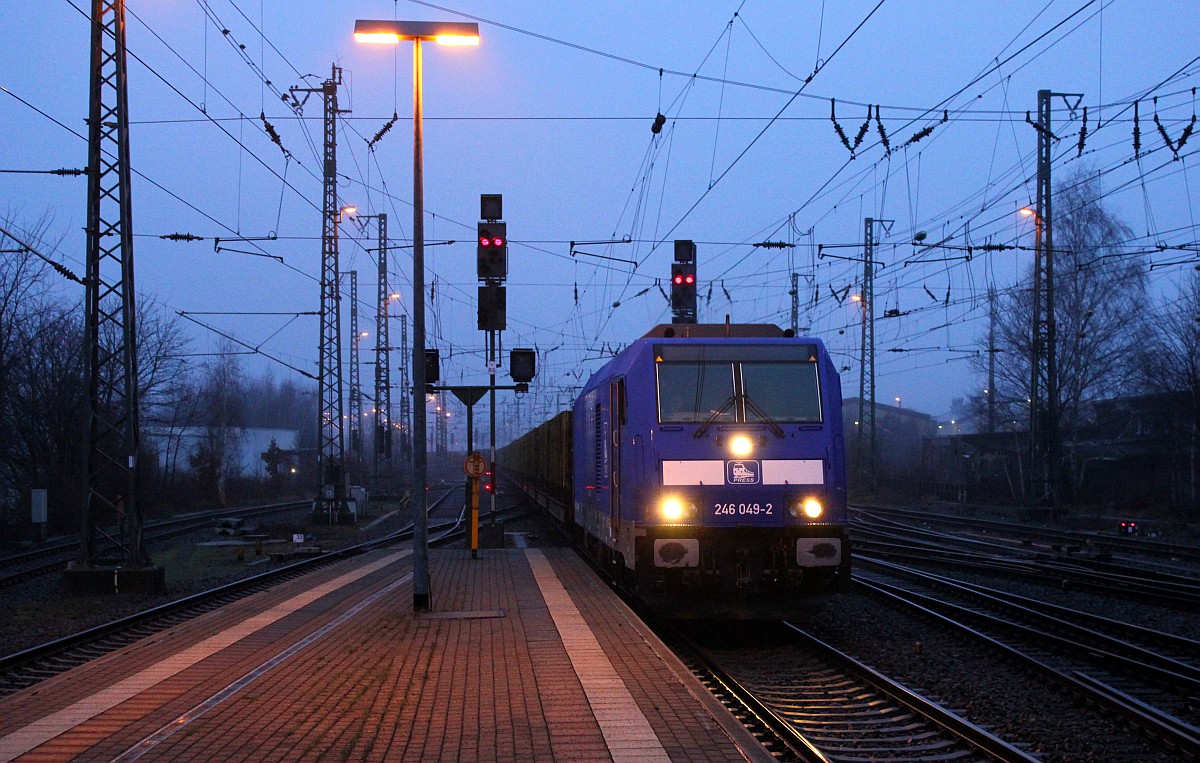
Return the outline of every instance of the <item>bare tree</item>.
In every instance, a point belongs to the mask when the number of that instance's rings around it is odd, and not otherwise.
[[[1089,423],[1089,403],[1132,390],[1136,380],[1139,331],[1130,317],[1142,314],[1147,303],[1145,258],[1124,253],[1119,244],[1131,237],[1131,231],[1103,205],[1101,188],[1094,177],[1081,170],[1056,187],[1053,250],[1055,281],[1056,356],[1059,385],[1060,426],[1073,453],[1082,426]],[[1023,282],[1000,294],[996,322],[996,384],[987,394],[994,395],[1001,429],[1025,429],[1028,425],[1032,352],[1032,283],[1033,267],[1031,262]],[[989,342],[986,336],[979,342],[985,351],[973,361],[978,371],[987,372]],[[986,411],[987,399],[977,394],[971,401],[972,411]],[[1070,483],[1077,484],[1077,468]]]
[[[59,280],[48,263],[33,254],[29,246],[54,252],[55,244],[46,240],[52,221],[48,214],[23,227],[16,224],[17,213],[10,210],[1,215],[4,229],[22,237],[18,240],[0,231],[0,322],[0,438],[0,506],[5,524],[23,522],[27,516],[14,510],[24,503],[32,487],[50,487],[51,521],[64,516],[63,508],[78,500],[79,449],[73,417],[77,415],[82,384],[74,375],[81,360],[78,329],[54,288]]]
[[[81,296],[72,284],[65,293],[55,268],[29,251],[26,244],[51,254],[57,247],[45,239],[51,220],[46,216],[19,233],[24,242],[0,234],[0,249],[13,251],[0,252],[0,432],[0,505],[21,504],[32,487],[48,488],[50,519],[56,530],[73,531],[79,527],[78,515],[86,486],[88,422]],[[144,417],[177,406],[179,365],[184,343],[179,325],[143,300],[138,314],[139,385]],[[16,231],[11,212],[0,227]],[[102,368],[101,373],[121,373],[121,368]]]
[[[188,457],[203,493],[225,506],[227,480],[240,474],[239,447],[242,428],[245,422],[245,401],[243,372],[234,345],[226,343],[215,360],[204,366],[197,393],[196,423],[202,433],[196,450]]]
[[[1182,454],[1179,472],[1183,473],[1182,488],[1173,492],[1175,500],[1193,517],[1200,508],[1200,422],[1200,274],[1195,274],[1174,296],[1163,301],[1156,310],[1148,313],[1143,324],[1144,340],[1139,358],[1142,385],[1146,392],[1165,396],[1174,415],[1167,417],[1167,436],[1180,447],[1171,449]]]

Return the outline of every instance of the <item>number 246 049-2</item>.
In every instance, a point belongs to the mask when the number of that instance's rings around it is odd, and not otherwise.
[[[773,515],[773,503],[718,503],[714,505],[714,515],[721,516]]]

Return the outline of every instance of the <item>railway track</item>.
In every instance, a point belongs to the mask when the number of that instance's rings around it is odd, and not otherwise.
[[[65,565],[77,557],[79,550],[79,540],[75,538],[58,542],[27,552],[0,558],[0,589],[16,585],[49,574],[61,571]],[[311,501],[293,501],[276,504],[204,513],[148,523],[145,532],[146,542],[153,542],[212,529],[214,520],[234,516],[248,518],[267,516],[307,508]]]
[[[899,562],[938,564],[1052,584],[1064,589],[1087,590],[1192,609],[1200,609],[1200,586],[1195,575],[1140,568],[1131,563],[1118,563],[1076,554],[1067,549],[1056,552],[1047,552],[1017,544],[967,538],[905,525],[854,523],[851,532],[856,554],[866,554]]]
[[[1200,643],[1179,637],[1041,603],[860,555],[857,559],[855,581],[861,588],[917,611],[964,636],[998,649],[1041,675],[1077,692],[1085,700],[1125,719],[1189,758],[1200,757]]]
[[[789,645],[767,654],[739,646],[728,650],[703,646],[676,625],[664,621],[618,588],[624,600],[661,638],[708,689],[778,760],[823,763],[881,760],[1008,761],[1037,761],[1034,757],[824,643],[793,624],[782,623]],[[577,544],[576,549],[602,578],[609,579],[607,572]]]
[[[4,657],[0,657],[0,696],[11,694],[183,622],[200,616],[230,603],[370,550],[411,538],[413,529],[409,526],[389,535],[350,547],[302,560],[238,581],[220,586]],[[463,511],[451,509],[449,518],[430,522],[430,545],[447,544],[461,539],[465,531]],[[431,514],[440,507],[453,506],[449,498],[463,489],[454,486],[429,504]]]
[[[731,647],[700,646],[686,636],[670,634],[670,642],[696,675],[780,760],[843,762],[879,760],[1012,761],[1030,762],[1038,759],[914,691],[903,686],[813,636],[795,624],[783,622],[772,626],[783,630],[766,639],[786,644],[748,650],[743,642]],[[753,640],[758,644],[765,638],[759,625]]]
[[[914,529],[919,526],[944,528],[961,528],[981,535],[996,543],[1018,544],[1029,549],[1056,553],[1072,550],[1134,561],[1156,560],[1161,563],[1188,571],[1200,566],[1200,547],[1148,538],[1093,531],[1073,531],[1009,522],[912,509],[859,506],[851,507],[862,524],[883,523]]]

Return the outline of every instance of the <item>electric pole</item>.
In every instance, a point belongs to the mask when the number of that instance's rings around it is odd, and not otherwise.
[[[996,314],[996,293],[994,287],[988,289],[989,313],[988,350],[989,357],[988,361],[987,416],[987,432],[991,434],[996,432],[996,407],[995,374],[996,351],[995,338]]]
[[[388,313],[391,296],[388,284],[387,265],[388,237],[386,213],[376,215],[378,230],[378,276],[375,363],[374,468],[377,484],[385,471],[390,473],[392,463],[393,429],[391,418],[390,350]]]
[[[412,426],[412,418],[410,414],[410,401],[415,402],[417,398],[415,392],[409,395],[410,387],[409,366],[402,361],[411,358],[409,351],[407,315],[401,315],[401,353],[402,363],[398,368],[401,373],[402,404],[400,411],[402,440],[401,438],[402,460],[404,466],[406,483],[412,476],[413,469]],[[424,400],[423,391],[418,399]]]
[[[125,0],[92,0],[88,142],[88,195],[85,304],[86,385],[89,404],[89,440],[86,493],[83,497],[81,545],[76,567],[65,572],[64,587],[68,594],[84,595],[115,590],[157,592],[166,587],[162,568],[152,567],[145,545],[139,490],[138,463],[140,442],[136,326],[126,52]],[[128,535],[121,538],[115,558],[98,559],[98,524],[118,523]]]
[[[1051,103],[1053,98],[1062,97],[1070,109],[1074,109],[1082,98],[1081,94],[1055,93],[1041,89],[1038,93],[1038,120],[1033,125],[1038,134],[1037,161],[1037,192],[1035,218],[1035,264],[1033,282],[1032,339],[1029,434],[1030,439],[1029,502],[1031,506],[1046,507],[1052,515],[1057,511],[1061,484],[1061,435],[1059,425],[1059,391],[1057,374],[1052,195],[1052,145],[1057,139],[1052,130]]]
[[[347,522],[351,519],[346,502],[344,464],[345,445],[343,423],[340,299],[338,276],[338,225],[341,215],[338,205],[336,147],[337,115],[347,112],[338,109],[337,90],[342,81],[342,69],[333,64],[330,78],[323,82],[321,88],[291,88],[289,92],[319,93],[323,100],[323,135],[324,139],[321,289],[319,361],[319,385],[320,407],[318,416],[320,479],[317,498],[314,502],[313,520],[331,524]]]
[[[865,482],[871,492],[875,491],[876,433],[874,330],[873,292],[874,271],[873,260],[875,247],[874,222],[873,218],[864,218],[863,282],[860,297],[861,321],[860,365],[857,447],[859,472],[866,477]]]
[[[348,276],[349,281],[350,321],[350,333],[352,338],[349,374],[349,401],[348,428],[350,451],[357,465],[361,462],[362,452],[362,428],[360,364],[360,343],[361,339],[358,322],[357,305],[357,270],[339,273],[339,276]]]

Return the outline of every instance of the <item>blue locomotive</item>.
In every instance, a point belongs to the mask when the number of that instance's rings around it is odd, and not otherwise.
[[[504,449],[502,462],[517,480],[536,489],[564,523],[576,528],[591,553],[611,566],[615,576],[653,606],[677,614],[764,616],[790,610],[816,593],[848,586],[850,572],[840,380],[821,341],[797,338],[773,325],[677,324],[658,326],[617,355],[588,381],[570,413],[561,414]]]

